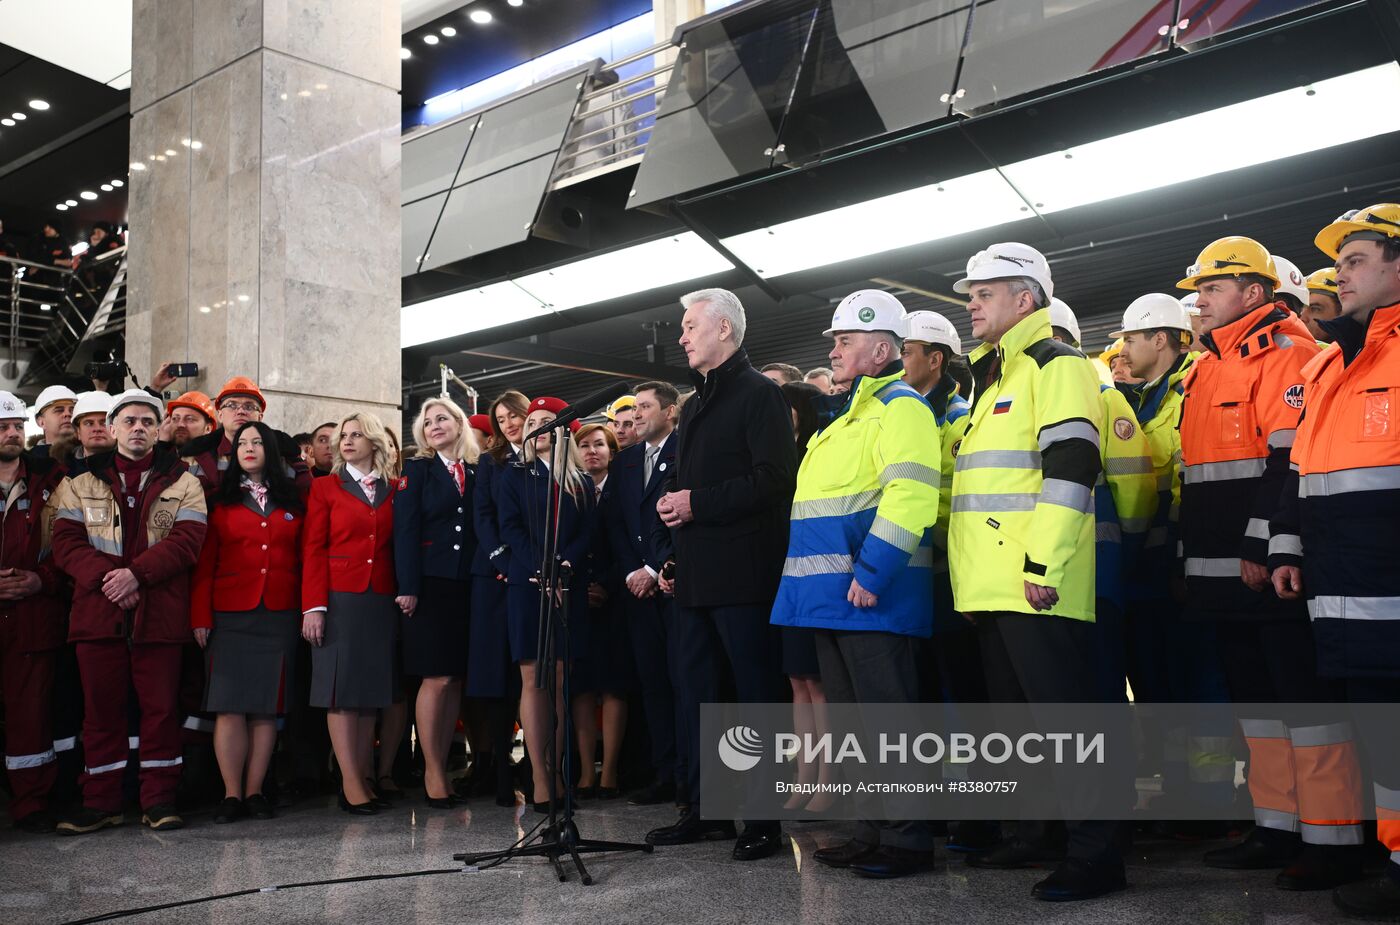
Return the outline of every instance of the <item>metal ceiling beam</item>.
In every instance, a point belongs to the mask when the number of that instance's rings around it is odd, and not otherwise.
[[[469,356],[525,362],[600,375],[631,379],[659,380],[670,382],[685,382],[688,376],[688,369],[588,352],[520,342],[508,343],[471,348],[459,352]]]
[[[114,122],[129,117],[130,109],[128,104],[124,104],[109,111],[33,150],[7,163],[0,164],[0,177],[3,177],[32,163]]]

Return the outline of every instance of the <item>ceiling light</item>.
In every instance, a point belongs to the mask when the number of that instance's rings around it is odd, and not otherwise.
[[[512,7],[519,7],[523,6],[524,0],[507,0],[508,4]]]
[[[109,192],[113,190],[113,185],[105,183],[100,186],[101,190],[105,192]]]
[[[31,109],[38,111],[45,111],[50,108],[50,104],[42,99],[32,99],[28,104]]]
[[[561,311],[715,274],[732,269],[732,264],[691,231],[616,250],[522,277],[516,281],[520,287],[557,311]]]
[[[423,36],[423,42],[430,46],[438,44],[440,40],[438,36],[432,33]]]
[[[15,119],[7,118],[0,118],[0,124],[7,126],[12,126],[16,125]]]
[[[484,10],[474,10],[469,13],[469,17],[472,22],[479,24],[486,24],[491,22],[493,18],[491,12]]]
[[[124,181],[119,179],[115,179],[111,182],[111,186],[119,188],[124,186]],[[144,165],[141,165],[141,169],[144,169]]]
[[[11,118],[18,121],[22,121],[27,119],[27,115],[22,112],[15,112],[11,114]]]
[[[79,203],[73,199],[68,199],[65,204],[71,207],[76,207]]]
[[[551,309],[510,281],[455,293],[404,307],[401,316],[401,347],[409,347],[545,315],[552,314]]]
[[[1168,186],[1400,130],[1400,107],[1374,109],[1369,100],[1400,96],[1400,66],[1392,62],[1118,135],[1022,161],[1003,168],[1007,178],[1044,214]],[[1193,149],[1191,157],[1180,157],[1180,139],[1213,137],[1241,124],[1276,124],[1282,118],[1289,124],[1328,124],[1327,133],[1285,133],[1267,146],[1236,145]],[[1164,145],[1176,149],[1170,153],[1162,149]]]
[[[458,33],[454,26],[445,26],[440,29],[441,34],[445,37],[453,37]]]
[[[400,56],[402,60],[406,60],[412,57],[412,53],[410,49],[406,47],[401,47],[400,52]]]
[[[79,198],[84,200],[91,201],[98,199],[98,194],[94,192],[85,190],[79,193]]]
[[[64,203],[58,203],[55,208],[59,211],[65,211],[70,207]]]
[[[51,311],[52,305],[48,303],[41,303],[39,307],[41,311]]]

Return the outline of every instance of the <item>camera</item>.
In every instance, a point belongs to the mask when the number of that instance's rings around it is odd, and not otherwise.
[[[102,381],[121,380],[125,378],[128,368],[126,363],[122,361],[102,361],[87,363],[84,369],[84,376],[87,378]]]

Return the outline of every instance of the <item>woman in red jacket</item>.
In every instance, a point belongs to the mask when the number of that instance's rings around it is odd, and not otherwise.
[[[235,433],[229,467],[210,503],[208,531],[195,572],[190,617],[197,642],[206,649],[207,679],[203,710],[217,714],[213,743],[227,795],[214,816],[215,823],[229,823],[245,817],[272,818],[275,808],[261,791],[276,740],[276,715],[286,712],[286,692],[293,689],[293,670],[300,627],[301,538],[305,504],[295,484],[277,462],[275,433],[263,423],[249,422]]]
[[[311,705],[328,709],[328,728],[342,777],[341,808],[353,814],[370,815],[387,803],[373,789],[372,768],[366,757],[371,748],[376,711],[392,705],[398,686],[396,659],[397,613],[393,551],[393,483],[385,477],[390,450],[384,425],[370,413],[356,413],[340,422],[333,475],[312,483],[304,529],[302,586],[303,636],[314,646]]]

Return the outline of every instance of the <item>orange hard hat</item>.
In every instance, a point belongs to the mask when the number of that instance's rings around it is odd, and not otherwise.
[[[226,398],[239,394],[252,396],[258,403],[261,410],[266,411],[266,400],[255,382],[250,378],[243,376],[235,376],[225,383],[215,400],[215,407],[221,406]]]
[[[167,413],[178,407],[185,407],[197,411],[202,414],[213,424],[217,422],[214,404],[207,395],[199,391],[189,391],[170,401],[167,405]]]

